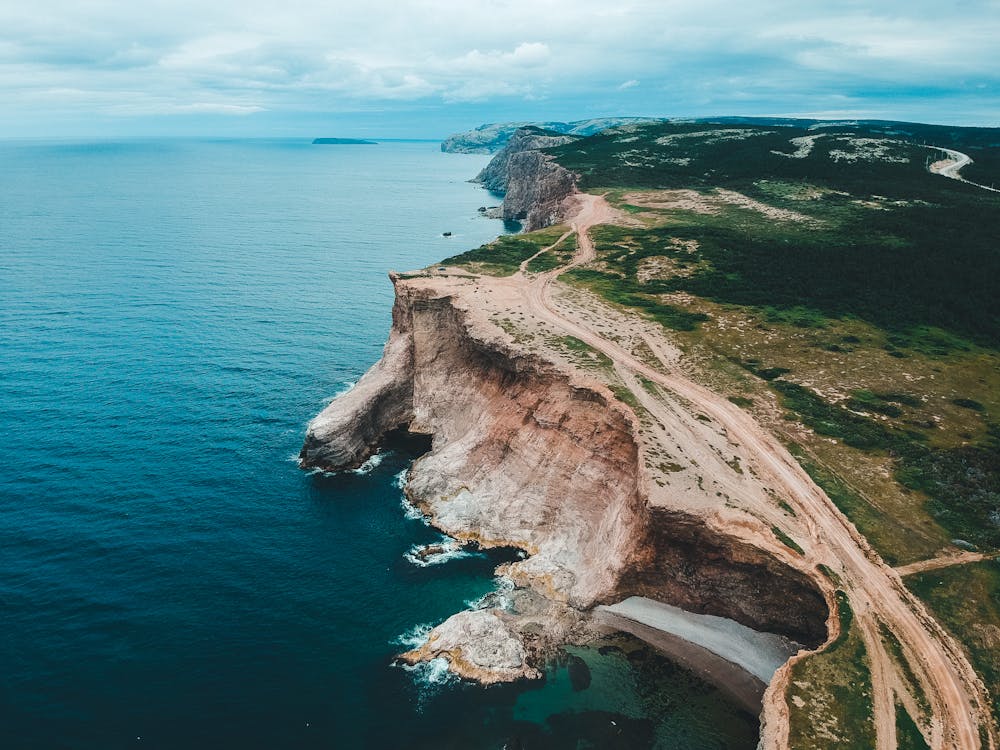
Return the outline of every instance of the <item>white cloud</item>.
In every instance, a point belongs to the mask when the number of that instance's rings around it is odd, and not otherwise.
[[[140,112],[139,98],[173,113],[306,111],[419,102],[457,107],[492,101],[509,108],[543,100],[549,105],[602,107],[607,115],[641,82],[652,114],[722,113],[729,107],[774,111],[827,110],[830,96],[931,88],[952,92],[979,86],[980,109],[1000,119],[995,93],[1000,89],[1000,19],[997,0],[968,0],[943,19],[939,3],[928,0],[882,0],[879,4],[837,1],[749,0],[737,6],[727,0],[618,0],[576,0],[569,9],[563,0],[367,0],[362,4],[333,0],[165,0],[81,2],[72,0],[0,4],[0,94],[8,123],[45,113],[87,114]]]

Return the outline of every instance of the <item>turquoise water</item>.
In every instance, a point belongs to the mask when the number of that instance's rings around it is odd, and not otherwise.
[[[503,227],[478,216],[475,208],[495,201],[466,181],[486,162],[482,156],[445,155],[429,143],[387,143],[374,147],[317,147],[305,141],[136,140],[121,142],[0,142],[0,613],[0,746],[7,748],[227,747],[496,748],[517,735],[526,747],[625,747],[752,748],[757,725],[707,686],[651,653],[612,649],[579,651],[593,678],[586,689],[567,689],[568,665],[553,665],[546,684],[482,689],[425,670],[408,671],[391,664],[406,632],[441,620],[492,589],[495,557],[472,555],[430,567],[416,567],[403,557],[411,547],[440,537],[404,512],[396,479],[412,457],[412,446],[399,445],[366,475],[306,476],[293,463],[308,419],[376,360],[388,330],[392,293],[385,271],[420,267],[490,239]]]

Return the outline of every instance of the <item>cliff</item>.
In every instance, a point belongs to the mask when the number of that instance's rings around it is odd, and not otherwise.
[[[471,130],[451,135],[441,143],[441,151],[451,153],[494,153],[502,149],[518,129],[529,126],[540,128],[558,133],[580,137],[591,135],[605,129],[621,125],[660,122],[661,118],[629,117],[611,117],[609,118],[595,118],[570,122],[511,122],[483,124]]]
[[[358,466],[385,434],[400,427],[433,436],[431,451],[413,463],[405,492],[446,534],[486,546],[514,546],[529,554],[505,571],[517,584],[578,611],[638,594],[701,612],[728,617],[753,628],[781,634],[813,646],[825,638],[826,604],[810,577],[689,508],[666,509],[649,503],[637,417],[603,385],[523,347],[485,316],[477,300],[490,295],[470,277],[422,276],[407,278],[393,276],[396,292],[392,332],[382,359],[348,393],[334,401],[310,424],[301,456],[303,465],[338,470]],[[436,636],[450,652],[457,649],[445,632]]]
[[[539,150],[573,142],[576,138],[532,127],[517,129],[506,145],[474,179],[491,191],[505,194],[501,215],[506,220],[518,220],[523,222],[528,232],[555,223],[562,213],[562,203],[576,189],[576,176]]]

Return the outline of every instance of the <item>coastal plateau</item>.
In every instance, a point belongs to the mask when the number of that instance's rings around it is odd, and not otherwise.
[[[836,276],[825,253],[835,236],[841,264],[856,258],[844,240],[857,220],[866,223],[871,252],[931,253],[908,235],[943,219],[937,205],[997,226],[996,198],[944,171],[956,161],[892,127],[710,124],[629,123],[583,138],[530,127],[516,131],[479,180],[504,195],[504,217],[524,220],[528,231],[420,271],[390,275],[396,291],[392,328],[381,361],[310,423],[300,458],[302,467],[336,471],[358,467],[396,430],[429,435],[432,447],[410,469],[404,491],[435,527],[462,543],[520,549],[523,558],[498,570],[516,587],[506,604],[456,613],[402,660],[446,659],[453,672],[485,683],[535,678],[551,650],[621,628],[662,646],[672,637],[742,670],[751,704],[761,711],[761,747],[996,748],[997,737],[980,649],[940,623],[932,602],[904,584],[903,574],[989,560],[997,537],[981,530],[972,542],[945,484],[951,429],[964,435],[965,461],[988,461],[993,364],[992,330],[973,330],[958,309],[947,320],[936,306],[892,311],[906,320],[890,320],[847,281],[821,299],[790,293],[809,271],[789,249]],[[983,374],[980,388],[937,408],[941,383],[954,385],[962,366]],[[956,130],[932,133],[945,148],[971,143],[987,168],[994,156],[988,144]],[[986,524],[1000,524],[989,483],[965,486]],[[927,356],[926,330],[947,332],[970,348]],[[786,289],[740,263],[756,252],[767,252]],[[743,662],[729,646],[739,641],[763,655],[759,662]],[[892,374],[904,386],[875,387],[865,373]],[[966,294],[978,300],[977,281],[962,277]],[[876,509],[889,521],[871,524]],[[901,562],[929,567],[892,569]]]

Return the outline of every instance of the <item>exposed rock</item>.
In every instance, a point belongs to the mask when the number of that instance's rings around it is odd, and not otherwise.
[[[523,152],[549,148],[575,141],[575,137],[563,135],[533,126],[527,126],[515,131],[506,145],[477,176],[474,181],[480,183],[490,191],[501,194],[508,190],[511,172],[510,167],[512,158]]]
[[[526,649],[519,635],[511,629],[496,610],[460,611],[432,630],[426,642],[418,648],[402,654],[399,658],[409,663],[416,663],[437,658],[447,658],[451,670],[460,676],[487,684],[513,681],[524,678],[536,679],[541,677],[541,673],[528,664]]]
[[[531,231],[557,223],[562,215],[564,202],[572,195],[576,188],[576,176],[557,163],[552,158],[538,151],[524,151],[511,156],[508,166],[508,187],[503,203],[503,219],[508,220],[521,220],[526,231]]]
[[[311,423],[302,454],[303,464],[335,470],[357,465],[385,431],[406,425],[411,431],[433,435],[432,451],[416,461],[409,473],[406,494],[446,535],[488,546],[516,546],[530,553],[527,559],[507,565],[504,572],[517,584],[580,610],[637,594],[704,613],[728,617],[755,629],[779,633],[811,646],[822,640],[827,613],[825,601],[807,575],[732,533],[745,533],[741,525],[719,528],[704,511],[684,510],[684,495],[673,496],[674,509],[651,507],[643,480],[635,416],[601,383],[562,368],[519,345],[482,314],[470,280],[422,276],[395,280],[394,327],[383,358],[350,392],[333,402]]]

